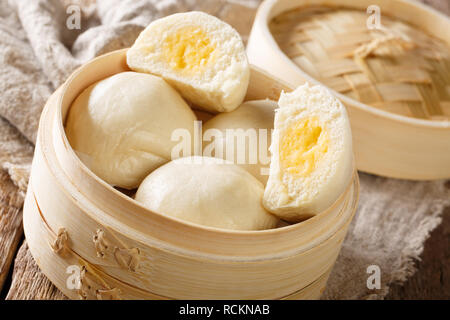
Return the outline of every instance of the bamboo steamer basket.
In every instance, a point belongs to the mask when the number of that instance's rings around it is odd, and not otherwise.
[[[357,168],[362,171],[388,177],[417,180],[425,180],[450,178],[450,61],[448,51],[450,43],[450,19],[436,11],[415,1],[397,0],[265,0],[258,10],[250,37],[247,52],[251,63],[297,87],[306,81],[327,86],[346,105],[351,122]],[[359,52],[357,58],[352,59],[344,55],[362,45],[368,55],[379,46],[399,46],[399,42],[392,35],[376,42],[371,41],[366,23],[369,16],[365,10],[372,5],[377,5],[381,10],[381,24],[390,23],[384,30],[388,34],[394,29],[406,28],[402,22],[428,35],[420,37],[409,30],[411,38],[410,45],[429,40],[432,36],[442,41],[444,58],[439,60],[433,50],[435,43],[426,48],[421,48],[421,54],[410,61],[399,57],[395,63],[388,59],[370,57],[370,61]],[[359,15],[350,13],[342,14],[338,18],[330,16],[326,19],[319,15],[325,11],[359,10]],[[297,20],[285,18],[290,12],[298,12]],[[275,17],[279,32],[275,34],[272,22]],[[436,95],[436,85],[439,81],[439,91]],[[308,14],[307,10],[316,11]]]
[[[30,250],[41,270],[68,298],[99,299],[317,299],[323,291],[329,274],[337,257],[349,224],[356,210],[359,191],[358,177],[355,171],[353,180],[332,207],[309,220],[277,229],[258,231],[235,231],[204,227],[149,211],[137,202],[105,183],[84,166],[70,146],[64,131],[64,119],[74,99],[89,85],[114,74],[129,70],[126,64],[126,50],[120,50],[100,57],[80,67],[48,101],[41,117],[30,181],[24,207],[24,229]],[[246,99],[277,99],[281,91],[291,88],[253,67]],[[71,266],[78,270],[79,280],[75,289],[68,284]]]

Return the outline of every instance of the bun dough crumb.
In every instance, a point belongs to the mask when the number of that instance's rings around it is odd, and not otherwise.
[[[291,93],[282,93],[279,102],[279,109],[276,110],[273,136],[270,150],[272,155],[271,159],[270,172],[264,195],[264,205],[267,210],[286,220],[294,222],[299,221],[317,214],[325,210],[335,202],[349,184],[353,173],[353,159],[351,131],[346,109],[328,90],[321,86],[311,86],[304,84]]]

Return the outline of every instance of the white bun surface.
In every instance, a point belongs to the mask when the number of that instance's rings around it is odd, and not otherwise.
[[[220,158],[226,159],[237,164],[249,172],[265,185],[268,178],[270,158],[270,154],[268,150],[271,143],[271,131],[273,130],[274,122],[275,110],[278,106],[276,102],[271,100],[257,100],[245,102],[235,110],[227,113],[218,114],[203,125],[203,134],[207,133],[208,130],[215,129],[221,131],[221,145],[213,137],[211,142],[204,142],[204,152],[210,153],[208,145],[211,145],[212,155],[216,157],[220,154]],[[233,135],[240,132],[245,132],[248,137],[252,136],[252,140],[256,139],[256,143],[249,138],[239,140]],[[227,147],[230,143],[234,143],[234,158],[227,157]],[[227,130],[240,130],[233,133],[235,134],[227,134]],[[215,149],[222,147],[222,153],[217,153]],[[244,155],[244,164],[239,157],[240,155]],[[210,131],[212,136],[215,133]],[[264,147],[264,151],[259,149]],[[210,154],[203,154],[207,156]]]
[[[195,116],[192,110],[177,92],[161,78],[151,75],[132,72],[123,72],[100,81],[92,85],[83,91],[72,104],[66,120],[66,133],[72,147],[84,163],[98,176],[111,185],[129,189],[136,188],[149,173],[171,159],[171,151],[176,142],[170,140],[174,129],[183,128],[189,131],[193,135]]]
[[[263,186],[260,182],[245,170],[233,164],[227,163],[221,159],[195,156],[195,157],[180,158],[164,165],[154,171],[143,181],[136,194],[135,199],[152,211],[156,212],[194,223],[211,227],[238,230],[262,230],[276,227],[278,219],[266,211],[262,206]]]

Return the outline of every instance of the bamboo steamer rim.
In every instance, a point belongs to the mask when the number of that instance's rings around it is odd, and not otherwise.
[[[94,276],[103,280],[104,283],[105,278],[111,280],[125,288],[139,294],[147,299],[153,299],[164,300],[173,299],[173,298],[166,296],[153,293],[153,292],[142,289],[131,284],[126,283],[100,270],[96,265],[91,263],[76,252],[65,243],[62,248],[65,257],[70,256],[75,259],[84,266],[88,268],[89,271],[94,271]],[[278,300],[284,300],[297,299],[298,296],[307,294],[307,290],[315,286],[323,284],[327,279],[332,269],[331,268],[307,285],[289,294],[275,298]],[[48,236],[52,238],[52,244],[57,240],[57,235],[48,224],[40,209],[34,194],[30,193],[26,193],[30,201],[34,201],[37,211],[37,215],[41,225],[46,231]],[[61,291],[69,297],[73,295],[68,294],[67,287],[60,284],[60,282],[52,280],[53,284]],[[26,218],[24,221],[25,230],[29,228],[30,218]],[[34,244],[32,241],[29,245],[34,256],[35,251]],[[40,269],[46,271],[48,270],[41,267],[42,261],[38,260],[37,263]],[[34,213],[30,210],[26,210],[24,214],[26,216]],[[54,274],[46,274],[48,278],[53,279]]]
[[[111,193],[122,201],[126,201],[135,212],[145,212],[146,217],[149,221],[156,219],[171,224],[182,232],[190,232],[198,234],[206,239],[213,237],[222,237],[220,241],[224,242],[233,240],[242,242],[251,241],[255,242],[267,241],[269,236],[274,241],[287,242],[286,237],[294,237],[294,235],[299,235],[298,229],[315,223],[324,216],[330,213],[347,200],[348,207],[341,209],[336,219],[339,222],[333,227],[333,232],[330,232],[319,242],[310,241],[307,245],[297,248],[294,253],[292,250],[286,250],[277,255],[278,258],[292,255],[303,251],[308,250],[333,236],[336,232],[349,223],[356,211],[359,195],[359,181],[356,169],[352,180],[347,188],[330,208],[323,212],[305,221],[284,227],[273,229],[253,231],[247,231],[223,229],[205,226],[196,224],[156,212],[152,212],[136,201],[117,190],[98,177],[89,169],[85,166],[72,149],[65,133],[63,119],[72,104],[73,100],[67,101],[68,97],[67,92],[70,88],[72,82],[83,72],[84,68],[94,65],[101,59],[116,58],[115,56],[122,56],[123,60],[122,63],[126,64],[124,59],[127,49],[121,49],[96,58],[79,68],[70,76],[60,89],[60,93],[56,96],[56,114],[55,121],[56,127],[52,129],[53,137],[49,137],[44,133],[39,136],[43,145],[47,144],[50,139],[54,144],[60,136],[64,145],[68,151],[68,158],[74,166],[78,166],[85,175],[95,183],[102,187],[107,192]],[[140,232],[129,227],[121,221],[116,221],[122,225],[127,232],[131,232],[135,236]],[[286,88],[290,88],[281,82],[252,66],[253,70],[273,79]],[[85,84],[85,88],[95,82]],[[144,242],[141,236],[137,241]],[[350,197],[352,203],[348,203],[348,197]],[[65,103],[67,110],[62,110]],[[62,168],[65,175],[68,175],[64,168]],[[83,197],[89,199],[89,197],[83,194]],[[108,217],[112,220],[116,217]],[[57,153],[56,158],[59,161]],[[351,196],[348,193],[353,192]],[[284,238],[278,236],[285,236]]]
[[[300,73],[302,77],[313,84],[324,85],[297,66],[279,47],[272,34],[269,29],[269,24],[272,19],[280,14],[293,9],[309,6],[318,5],[329,7],[343,7],[353,9],[364,9],[371,5],[379,5],[384,7],[388,7],[395,3],[404,6],[408,6],[412,9],[419,11],[423,11],[434,23],[442,25],[450,29],[450,19],[445,15],[430,7],[416,1],[402,0],[362,0],[357,2],[349,0],[266,0],[260,6],[255,17],[253,29],[258,26],[273,49],[275,48],[274,53],[294,70]],[[333,94],[346,104],[351,104],[358,108],[375,116],[388,119],[400,123],[413,125],[441,131],[450,129],[450,120],[438,120],[418,119],[390,112],[370,106],[359,101],[348,97],[330,88],[328,88]],[[426,27],[426,31],[450,45],[450,34],[445,38]],[[411,21],[402,16],[401,19],[419,28],[424,27],[418,25],[416,20]],[[399,16],[389,10],[391,16],[398,18]]]

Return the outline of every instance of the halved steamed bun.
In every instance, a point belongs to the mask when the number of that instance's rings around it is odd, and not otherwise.
[[[269,178],[264,193],[264,205],[267,210],[286,220],[296,222],[319,213],[331,206],[338,198],[349,184],[353,173],[353,161],[351,129],[345,107],[324,87],[305,84],[291,93],[282,93],[279,102],[279,109],[276,110],[273,136],[270,151],[272,152]]]
[[[278,219],[263,208],[262,203],[262,198],[264,191],[263,185],[254,177],[243,169],[233,164],[227,163],[221,159],[195,156],[195,157],[180,158],[164,165],[152,172],[141,184],[134,198],[152,211],[206,226],[237,230],[262,230],[276,227]]]
[[[81,159],[94,173],[107,182],[112,185],[128,189],[136,188],[150,172],[171,159],[171,152],[176,142],[171,140],[173,131],[180,128],[185,128],[193,137],[195,116],[193,112],[177,91],[167,84],[162,78],[146,74],[131,72],[123,72],[100,81],[92,85],[83,91],[73,103],[69,111],[66,122],[66,133],[70,143]]]
[[[233,110],[241,104],[246,93],[249,81],[250,71],[243,42],[236,30],[224,22],[210,15],[200,12],[188,12],[175,14],[152,22],[139,36],[134,44],[127,53],[127,62],[130,68],[135,71],[155,74],[161,76],[172,85],[188,100],[197,106],[205,110],[215,112],[225,112]]]

